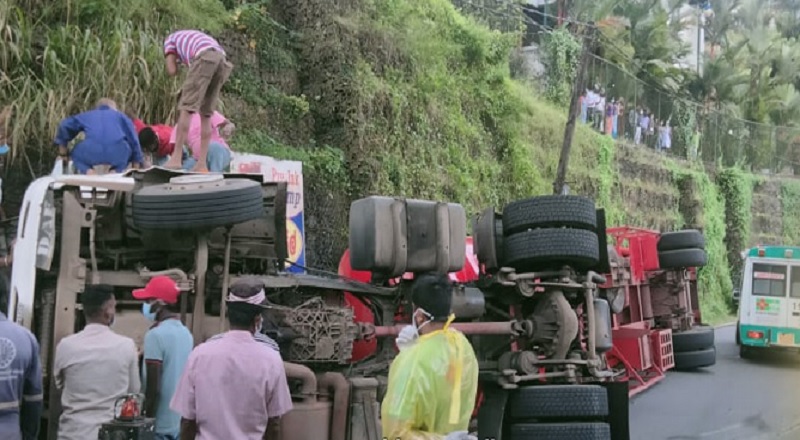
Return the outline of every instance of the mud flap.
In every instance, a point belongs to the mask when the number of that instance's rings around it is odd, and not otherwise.
[[[626,380],[621,382],[611,382],[599,384],[605,387],[607,391],[609,412],[608,421],[610,425],[611,435],[611,440],[630,440],[629,413],[629,385]]]
[[[478,413],[478,439],[503,440],[503,422],[505,410],[509,395],[508,391],[501,388],[497,385],[487,381],[481,383],[484,396],[484,400],[480,406]]]

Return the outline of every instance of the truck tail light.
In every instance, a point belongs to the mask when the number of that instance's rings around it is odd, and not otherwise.
[[[749,330],[751,331],[747,331],[747,337],[751,339],[763,339],[764,335],[764,333],[760,331]]]
[[[758,250],[758,256],[760,257],[764,257],[765,255],[765,249],[763,247],[759,247]]]

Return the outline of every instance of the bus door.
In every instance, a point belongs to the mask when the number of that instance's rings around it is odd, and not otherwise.
[[[788,300],[787,296],[788,284],[788,266],[784,262],[772,260],[752,261],[751,272],[751,286],[748,298],[742,298],[743,305],[746,310],[741,319],[742,324],[772,327],[786,327],[788,323]],[[771,342],[777,342],[772,336]]]

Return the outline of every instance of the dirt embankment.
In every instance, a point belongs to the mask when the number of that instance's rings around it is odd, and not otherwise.
[[[751,210],[752,216],[751,231],[748,244],[752,246],[760,244],[782,244],[783,230],[783,219],[782,215],[783,209],[781,202],[781,181],[769,179],[761,181],[755,183],[753,190]]]
[[[617,173],[617,184],[613,194],[624,204],[626,223],[631,226],[650,228],[658,230],[673,230],[680,225],[680,206],[690,200],[686,197],[682,197],[678,190],[675,180],[671,172],[665,168],[660,156],[641,147],[618,145],[615,157]]]

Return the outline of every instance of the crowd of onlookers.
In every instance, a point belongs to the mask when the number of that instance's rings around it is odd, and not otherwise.
[[[670,118],[664,119],[657,119],[651,110],[641,105],[628,105],[623,98],[608,98],[604,89],[596,85],[592,88],[588,88],[580,98],[580,118],[581,122],[590,124],[594,129],[615,139],[626,139],[637,145],[643,144],[660,152],[665,152],[671,149],[672,143],[672,128],[670,124]]]

